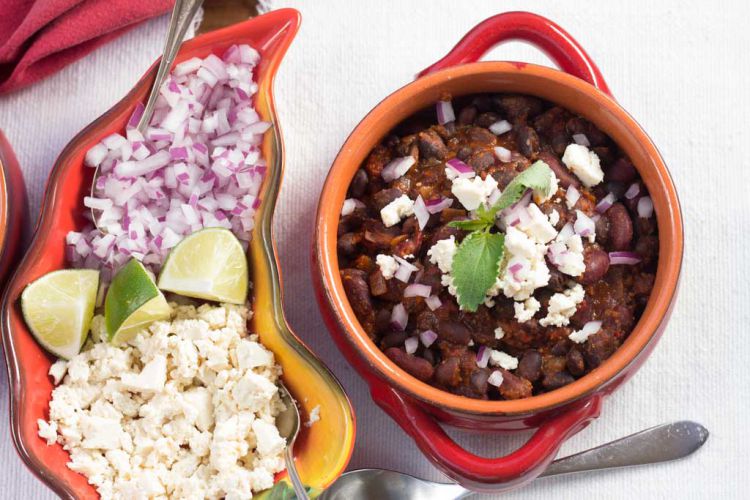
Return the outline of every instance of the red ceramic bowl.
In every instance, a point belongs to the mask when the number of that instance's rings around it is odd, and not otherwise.
[[[262,119],[273,123],[272,132],[265,134],[261,149],[269,167],[261,189],[261,204],[256,214],[255,231],[249,250],[253,283],[253,316],[250,328],[258,333],[263,344],[271,350],[282,367],[284,383],[297,401],[304,422],[316,406],[320,406],[320,420],[310,427],[302,426],[294,448],[294,457],[301,480],[315,491],[320,491],[336,479],[345,468],[351,455],[355,436],[354,414],[347,397],[337,380],[291,331],[284,320],[280,277],[271,228],[274,208],[284,168],[283,139],[274,109],[273,84],[275,73],[299,26],[300,14],[294,9],[280,9],[238,24],[200,36],[183,44],[176,62],[213,53],[221,54],[232,44],[249,43],[261,53],[261,61],[255,76],[258,85],[255,106]],[[53,387],[47,372],[54,359],[41,348],[25,326],[18,301],[24,286],[48,272],[65,267],[64,250],[66,232],[81,229],[85,225],[83,197],[88,191],[94,170],[83,165],[84,153],[105,136],[123,129],[136,104],[145,100],[156,73],[156,62],[127,96],[77,135],[60,154],[50,175],[36,232],[29,250],[6,290],[2,305],[2,340],[9,372],[11,433],[19,455],[32,472],[63,498],[97,498],[96,493],[83,476],[65,467],[70,458],[60,445],[48,446],[37,434],[37,419],[48,417],[47,407]],[[277,481],[286,480],[285,473],[277,476]]]
[[[338,347],[369,384],[373,399],[411,436],[428,459],[460,484],[475,490],[496,491],[516,487],[536,478],[553,458],[563,442],[599,415],[602,400],[635,373],[654,347],[665,326],[676,295],[683,251],[683,228],[678,198],[667,168],[653,143],[633,118],[614,101],[596,65],[570,35],[551,21],[530,13],[514,12],[491,17],[471,30],[447,56],[423,72],[417,79],[384,99],[355,128],[333,164],[321,194],[316,223],[313,257],[313,272],[320,307]],[[399,123],[416,112],[433,105],[445,91],[454,96],[491,92],[508,92],[535,95],[585,117],[612,138],[630,156],[653,198],[659,230],[660,253],[654,289],[643,315],[626,341],[605,363],[577,381],[555,391],[516,401],[483,401],[450,394],[413,378],[389,360],[364,332],[350,306],[339,276],[336,243],[340,211],[350,180],[373,147]],[[502,458],[483,458],[470,453],[450,439],[437,422],[473,430],[500,431],[538,429],[523,447]],[[474,62],[494,45],[507,40],[525,40],[548,54],[563,71],[517,62]]]
[[[0,290],[4,285],[7,277],[12,272],[24,246],[28,230],[28,206],[25,186],[18,162],[10,145],[10,144],[0,129]]]

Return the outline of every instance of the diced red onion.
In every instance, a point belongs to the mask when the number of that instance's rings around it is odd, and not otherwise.
[[[413,354],[417,351],[419,344],[419,339],[416,337],[410,337],[405,340],[404,345],[405,350],[407,354]]]
[[[397,331],[404,331],[408,323],[408,314],[402,303],[398,303],[393,307],[390,322],[392,328]]]
[[[409,280],[412,273],[418,270],[418,268],[404,259],[398,256],[393,255],[394,259],[400,264],[398,270],[394,273],[394,277],[400,281],[401,281],[407,284]]]
[[[576,210],[577,216],[576,220],[574,224],[574,229],[575,233],[583,237],[587,237],[595,233],[595,222],[583,212],[579,210]]]
[[[506,120],[499,120],[489,126],[489,130],[496,135],[501,135],[511,130],[512,130],[512,125]]]
[[[87,151],[84,161],[85,165],[92,167],[98,167],[105,158],[109,151],[107,147],[103,144],[99,143],[94,146]]]
[[[111,199],[103,199],[92,197],[85,196],[84,199],[84,206],[92,209],[103,210],[110,208],[114,205]]]
[[[135,129],[137,126],[143,114],[145,108],[142,102],[138,102],[135,107],[127,123],[126,127],[129,129]],[[130,139],[130,137],[127,138]]]
[[[609,252],[609,260],[611,265],[633,265],[638,264],[641,260],[640,256],[637,253],[629,251],[619,251],[615,252]]]
[[[476,173],[473,168],[466,164],[458,158],[452,158],[446,162],[446,166],[455,172],[458,177],[469,178],[474,177]]]
[[[425,302],[429,308],[433,311],[439,308],[442,304],[441,300],[440,299],[437,295],[431,295],[425,299]]]
[[[491,386],[499,387],[501,386],[503,381],[503,377],[502,373],[498,370],[494,370],[490,375],[487,380],[488,384],[493,385]]]
[[[636,182],[632,184],[631,184],[627,190],[624,195],[626,199],[631,200],[635,198],[640,192],[640,188],[639,184]]]
[[[580,197],[580,193],[576,187],[570,184],[566,191],[566,202],[569,208],[574,207]]]
[[[595,211],[602,214],[608,210],[612,206],[616,200],[615,195],[611,192],[599,201],[595,207]]]
[[[438,336],[433,330],[425,330],[418,335],[420,339],[425,348],[428,348],[437,340]]]
[[[453,107],[451,101],[437,101],[436,108],[438,123],[442,125],[455,121],[455,115]]]
[[[420,231],[424,229],[429,220],[430,214],[420,194],[415,201],[413,208],[414,214],[417,219]]]
[[[647,196],[642,196],[638,201],[637,206],[637,210],[639,217],[644,218],[650,218],[653,214],[654,207],[651,197]]]
[[[346,216],[352,213],[358,208],[364,208],[366,204],[356,199],[351,198],[345,200],[342,206],[341,216]]]
[[[421,297],[426,298],[430,297],[431,291],[431,287],[428,285],[414,283],[407,286],[404,290],[403,296],[406,298],[411,297]]]
[[[498,146],[494,148],[494,152],[497,158],[502,162],[506,163],[510,162],[512,158],[512,154],[510,150],[506,148]]]
[[[387,182],[390,182],[403,176],[417,161],[411,156],[406,156],[404,157],[396,158],[387,164],[383,169],[381,173],[382,178]]]
[[[443,197],[424,201],[427,210],[430,214],[434,214],[442,212],[443,210],[452,206],[453,200],[452,198],[441,198]]]
[[[491,351],[490,349],[483,345],[479,347],[476,357],[476,365],[480,368],[486,368],[490,357]]]
[[[588,147],[591,145],[590,142],[585,134],[580,133],[578,134],[573,134],[572,137],[575,143],[579,145],[582,145]]]

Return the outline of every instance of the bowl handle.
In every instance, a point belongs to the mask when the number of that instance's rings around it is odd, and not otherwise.
[[[399,424],[404,431],[412,437],[424,455],[448,476],[463,486],[476,491],[495,492],[515,488],[532,480],[542,473],[555,456],[562,443],[568,438],[582,429],[599,416],[602,397],[596,394],[578,402],[545,421],[522,447],[504,457],[488,458],[478,456],[466,450],[450,438],[430,414],[420,407],[418,403],[385,384],[371,384],[371,391],[374,401]]]
[[[416,77],[421,77],[442,69],[461,64],[476,62],[488,51],[496,45],[506,41],[514,40],[528,42],[543,52],[553,60],[560,69],[589,83],[611,97],[611,93],[600,71],[585,51],[572,36],[559,26],[547,18],[528,12],[506,12],[489,18],[472,28],[445,57],[422,71]]]

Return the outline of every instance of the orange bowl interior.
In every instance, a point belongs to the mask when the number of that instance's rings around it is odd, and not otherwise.
[[[430,404],[462,413],[508,415],[529,413],[558,406],[596,390],[624,369],[646,346],[662,325],[676,291],[683,250],[683,230],[678,198],[667,168],[653,143],[636,122],[614,100],[582,80],[557,70],[536,65],[501,62],[480,62],[449,68],[418,79],[388,96],[363,119],[344,144],[330,171],[322,192],[316,223],[315,251],[325,293],[346,339],[359,353],[364,362],[380,377],[404,392]],[[611,137],[631,158],[653,198],[659,231],[660,252],[655,286],[647,306],[637,325],[626,341],[605,363],[575,382],[555,391],[516,401],[483,401],[451,394],[419,381],[391,362],[369,338],[360,325],[346,297],[339,274],[336,241],[341,208],[348,186],[356,171],[372,149],[400,122],[415,113],[434,104],[446,92],[454,96],[491,92],[507,92],[533,95],[555,103],[586,118]]]
[[[289,329],[283,317],[280,279],[271,235],[271,220],[283,170],[283,144],[280,128],[275,116],[272,91],[274,75],[299,26],[299,13],[292,9],[282,9],[185,42],[175,62],[194,57],[204,57],[213,52],[220,55],[232,44],[249,43],[261,53],[261,63],[255,74],[259,88],[254,105],[263,119],[273,123],[273,133],[266,133],[262,148],[269,167],[261,192],[262,202],[256,217],[256,231],[249,249],[254,288],[253,304],[254,314],[251,330],[258,332],[263,343],[273,351],[284,372],[283,380],[299,404],[303,423],[315,406],[320,406],[320,421],[310,427],[302,426],[293,452],[302,481],[317,490],[333,482],[345,468],[351,455],[355,434],[354,415],[347,396],[335,378]],[[126,97],[75,137],[61,153],[50,176],[41,214],[31,247],[6,291],[2,313],[3,340],[11,385],[11,424],[14,441],[21,457],[31,470],[60,496],[70,498],[96,498],[96,493],[84,477],[66,468],[69,456],[59,445],[49,446],[37,435],[37,419],[48,417],[47,408],[53,386],[47,372],[53,358],[37,344],[24,324],[18,301],[24,286],[47,272],[65,267],[64,244],[66,232],[84,227],[82,200],[90,188],[93,170],[82,165],[85,152],[105,136],[123,129],[136,103],[145,100],[155,75],[156,63]]]

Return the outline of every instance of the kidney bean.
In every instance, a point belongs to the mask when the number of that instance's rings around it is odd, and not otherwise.
[[[354,255],[358,249],[358,245],[362,239],[362,233],[345,233],[347,234],[340,235],[337,242],[337,248],[340,253],[344,255],[349,256]]]
[[[542,358],[540,353],[535,350],[527,350],[524,354],[519,362],[518,368],[516,370],[516,374],[532,382],[538,380],[541,375]]]
[[[560,388],[576,380],[570,374],[565,371],[559,371],[552,373],[548,374],[543,378],[542,383],[543,387],[548,390],[552,390]]]
[[[448,152],[447,148],[441,137],[432,129],[428,129],[419,133],[417,136],[417,140],[419,151],[422,157],[426,159],[434,159],[443,160]]]
[[[427,361],[433,366],[438,362],[439,358],[437,354],[434,350],[430,349],[424,349],[423,354],[422,352],[422,357]]]
[[[555,174],[558,180],[560,186],[566,189],[572,185],[578,188],[581,184],[577,177],[565,167],[555,154],[547,152],[540,152],[537,159],[545,162]]]
[[[611,250],[627,250],[630,246],[633,236],[633,225],[626,208],[620,203],[616,203],[606,211],[604,215],[609,219],[608,245]]]
[[[548,261],[548,266],[550,277],[547,287],[551,290],[557,292],[564,292],[567,288],[567,283],[569,278],[557,269],[553,264]]]
[[[431,379],[435,371],[433,367],[427,360],[408,354],[400,348],[392,347],[384,351],[385,355],[406,372],[418,379],[425,382]]]
[[[588,338],[583,348],[583,353],[588,366],[592,369],[597,367],[613,353],[617,346],[613,334],[609,330],[603,329]]]
[[[484,112],[479,114],[475,120],[475,124],[478,126],[487,128],[493,124],[501,119],[501,118],[497,113],[493,112]]]
[[[534,157],[539,152],[540,142],[538,135],[534,129],[527,125],[519,125],[514,131],[518,148],[522,154],[528,157]]]
[[[446,387],[456,387],[460,382],[460,360],[454,357],[445,359],[436,367],[434,373],[435,381],[439,384]]]
[[[578,377],[582,375],[585,371],[585,364],[583,356],[577,348],[573,347],[568,353],[566,357],[566,366],[568,371],[574,376]]]
[[[369,274],[369,285],[371,294],[376,297],[381,296],[388,292],[388,288],[387,283],[380,270],[379,269]]]
[[[381,145],[375,147],[366,160],[364,164],[364,168],[370,179],[381,179],[381,174],[384,167],[392,158],[392,156],[388,148]]]
[[[378,309],[375,314],[375,330],[378,334],[383,335],[391,332],[391,328],[390,323],[391,312],[387,309]]]
[[[406,332],[400,331],[396,332],[391,332],[383,336],[380,342],[381,349],[387,349],[393,347],[402,347],[407,337]]]
[[[423,233],[419,228],[419,224],[416,217],[410,217],[403,223],[402,230],[402,239],[398,240],[394,240],[395,244],[393,253],[403,258],[404,258],[408,255],[413,255],[415,256],[419,254],[423,240]]]
[[[368,178],[367,174],[364,169],[360,169],[356,173],[350,185],[349,190],[349,197],[354,198],[359,198],[363,196],[368,183]]]
[[[599,245],[606,247],[609,240],[609,236],[610,224],[608,217],[604,216],[600,216],[595,222],[595,228],[596,240]]]
[[[435,331],[437,330],[439,321],[437,317],[434,312],[426,308],[425,310],[419,313],[416,320],[416,326],[419,331],[431,330]]]
[[[531,396],[532,392],[532,385],[530,381],[512,374],[512,373],[504,369],[500,369],[503,376],[503,381],[499,389],[501,396],[509,400],[525,398]]]
[[[583,274],[579,279],[579,282],[583,284],[592,284],[604,277],[609,268],[609,257],[607,253],[600,249],[592,246],[587,246],[584,250],[584,260],[585,270]]]
[[[635,216],[631,219],[635,221],[635,230],[638,235],[652,235],[656,233],[657,229],[657,225],[656,221],[654,217],[645,218],[633,215]],[[637,210],[635,213],[637,214]]]
[[[340,272],[344,289],[351,305],[365,332],[371,337],[374,335],[374,330],[375,316],[369,291],[369,287],[365,279],[365,273],[357,269],[344,269]]]
[[[523,122],[530,118],[532,118],[538,114],[543,110],[543,105],[541,100],[531,96],[509,95],[501,95],[499,96],[493,96],[492,101],[496,108],[506,117],[514,121]]]
[[[439,323],[437,332],[441,340],[443,340],[461,345],[467,345],[471,339],[471,333],[467,327],[460,322],[448,320],[444,320]]]
[[[605,178],[609,181],[614,181],[624,183],[631,183],[637,176],[637,171],[633,165],[626,158],[620,158],[611,165],[605,172]]]
[[[475,120],[477,116],[478,112],[476,107],[472,106],[467,106],[462,108],[458,115],[457,120],[460,125],[467,125],[472,124]]]
[[[488,383],[487,381],[491,373],[489,369],[483,368],[478,368],[471,373],[470,380],[471,387],[480,395],[486,395],[488,388]]]

